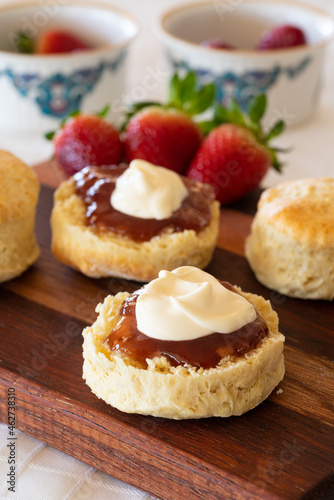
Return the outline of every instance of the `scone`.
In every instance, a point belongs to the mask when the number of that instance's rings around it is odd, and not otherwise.
[[[161,269],[171,270],[179,266],[187,264],[205,268],[211,259],[217,240],[219,220],[219,205],[215,198],[211,186],[202,184],[181,177],[174,172],[136,159],[128,167],[124,165],[99,167],[88,167],[60,185],[54,196],[54,205],[51,218],[52,236],[52,252],[57,259],[91,277],[115,277],[147,282],[156,277]]]
[[[246,241],[245,252],[250,265],[258,280],[267,287],[289,296],[306,299],[320,299],[333,300],[334,293],[334,178],[318,178],[284,182],[274,188],[264,191],[260,199],[257,212],[252,224],[251,233]]]
[[[0,151],[0,265],[0,282],[7,281],[21,274],[31,265],[35,262],[39,255],[39,251],[34,232],[36,205],[38,200],[39,188],[39,183],[35,173],[27,165],[10,153],[6,151]]]
[[[189,266],[184,266],[171,272],[161,271],[158,278],[131,295],[123,293],[108,297],[97,307],[98,317],[94,324],[83,331],[83,377],[95,395],[122,411],[176,419],[202,418],[214,416],[225,417],[242,414],[258,405],[267,397],[284,376],[284,360],[283,355],[284,337],[278,330],[278,319],[269,302],[259,296],[242,291],[216,279],[207,273]]]

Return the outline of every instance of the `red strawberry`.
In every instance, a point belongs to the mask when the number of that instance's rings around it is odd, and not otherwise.
[[[156,165],[163,166],[179,173],[183,173],[189,164],[202,141],[202,134],[197,124],[189,117],[182,112],[174,109],[168,110],[153,106],[144,109],[133,117],[128,123],[125,134],[125,152],[128,161],[138,158],[148,161]]]
[[[71,175],[88,165],[100,165],[119,164],[122,158],[122,145],[119,134],[112,124],[103,119],[101,116],[91,115],[81,115],[79,114],[66,121],[62,128],[54,134],[54,139],[55,157],[66,172]],[[52,133],[47,136],[50,140],[53,136]]]
[[[216,113],[216,125],[220,114],[222,121],[233,121],[237,123],[223,123],[213,129],[205,139],[196,154],[187,172],[187,176],[198,181],[210,184],[215,188],[216,197],[222,204],[226,204],[242,197],[258,186],[271,164],[279,171],[280,165],[276,158],[275,149],[268,146],[268,141],[282,132],[284,125],[282,121],[277,122],[267,135],[262,134],[259,124],[260,120],[264,113],[266,102],[265,96],[260,96],[254,101],[250,111],[250,118],[248,122],[235,105],[233,110],[229,111],[221,106]]]
[[[262,50],[268,50],[275,49],[284,48],[302,45],[306,45],[306,38],[302,30],[297,27],[290,25],[282,25],[276,27],[271,30],[265,32],[262,36],[258,45],[257,44],[257,49]]]
[[[203,40],[201,43],[201,45],[208,48],[217,49],[234,49],[234,47],[230,44],[225,41],[221,38],[213,38],[211,39]]]
[[[271,157],[263,146],[257,143],[253,135],[245,129],[233,124],[222,124],[213,130],[204,141],[200,149],[193,160],[186,176],[198,181],[214,185],[216,193],[216,198],[222,203],[228,203],[243,196],[253,189],[258,186],[261,180],[266,173],[271,163]]]
[[[48,30],[41,34],[39,38],[37,39],[35,49],[35,53],[40,54],[50,54],[63,53],[77,51],[86,50],[91,48],[85,41],[78,37],[66,31],[60,30]]]
[[[195,73],[188,73],[186,77],[182,80],[175,74],[171,81],[169,98],[167,104],[163,106],[156,103],[138,103],[128,115],[130,119],[125,126],[125,151],[128,162],[136,158],[143,159],[157,165],[165,167],[180,173],[184,173],[202,141],[202,134],[198,125],[193,121],[191,117],[204,111],[212,104],[214,96],[214,85],[210,84],[198,89]]]

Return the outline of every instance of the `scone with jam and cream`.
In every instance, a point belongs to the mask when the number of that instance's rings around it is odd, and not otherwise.
[[[199,418],[215,416],[225,417],[242,414],[258,405],[267,397],[284,376],[284,360],[283,356],[284,336],[278,331],[278,319],[269,302],[259,296],[244,292],[239,288],[218,280],[206,272],[191,266],[184,266],[170,272],[164,270],[159,273],[159,277],[132,294],[122,293],[108,297],[97,307],[98,317],[94,324],[83,331],[83,377],[95,395],[122,411],[176,419]]]
[[[120,277],[144,282],[156,278],[161,269],[171,270],[182,265],[192,265],[203,269],[210,262],[217,240],[219,221],[219,204],[216,200],[212,187],[180,176],[174,172],[165,168],[156,166],[142,160],[134,160],[129,165],[117,165],[85,168],[60,185],[55,194],[51,219],[52,235],[52,251],[56,258],[91,277]]]

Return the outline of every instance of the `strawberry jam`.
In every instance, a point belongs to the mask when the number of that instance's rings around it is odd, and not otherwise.
[[[172,216],[164,220],[150,219],[144,219],[125,214],[113,208],[110,202],[110,198],[115,187],[116,179],[126,170],[127,164],[116,165],[93,167],[87,167],[75,174],[74,179],[76,183],[76,194],[85,202],[87,223],[99,231],[111,231],[123,237],[127,237],[138,242],[149,241],[155,236],[165,233],[180,232],[187,230],[194,230],[198,232],[204,229],[211,222],[211,202],[216,198],[212,186],[197,183],[184,177],[182,179],[188,191],[188,195],[183,201],[180,208],[173,212]]]
[[[226,334],[214,332],[206,336],[194,340],[180,341],[168,341],[151,338],[140,332],[137,327],[135,309],[137,299],[142,290],[142,288],[129,296],[123,303],[121,307],[119,321],[104,343],[112,350],[120,351],[140,364],[143,368],[147,367],[146,359],[152,359],[156,356],[165,356],[172,366],[188,364],[197,368],[201,367],[205,369],[216,367],[220,360],[226,356],[239,357],[254,349],[263,338],[268,335],[268,327],[262,318],[257,313],[257,318],[252,322],[233,332]],[[221,282],[221,284],[233,292],[238,293],[228,282]]]

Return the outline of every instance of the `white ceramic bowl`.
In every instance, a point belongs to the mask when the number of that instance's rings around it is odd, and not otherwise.
[[[17,5],[11,3],[0,8],[0,130],[7,132],[22,132],[29,131],[44,132],[57,127],[60,121],[71,112],[79,109],[84,112],[98,111],[107,104],[111,104],[111,118],[116,118],[119,100],[124,88],[127,48],[139,31],[139,26],[132,17],[116,8],[104,4],[100,5],[92,0],[88,2],[61,0]],[[13,50],[18,32],[23,31],[33,37],[50,28],[68,29],[72,33],[78,35],[96,48],[79,52],[47,55],[21,54]]]
[[[215,81],[218,99],[226,104],[233,95],[246,110],[251,97],[260,93],[267,93],[269,105],[265,119],[268,124],[281,117],[290,125],[300,122],[311,116],[317,106],[321,85],[325,47],[334,37],[334,19],[328,14],[308,5],[293,1],[239,0],[215,0],[209,3],[194,3],[181,6],[163,13],[156,24],[156,32],[163,44],[172,69],[180,72],[191,69],[197,73],[202,81]],[[307,45],[283,49],[261,51],[254,49],[264,31],[280,24],[293,24],[303,29],[308,41]],[[212,49],[200,45],[201,41],[221,36],[235,46],[238,50]]]

